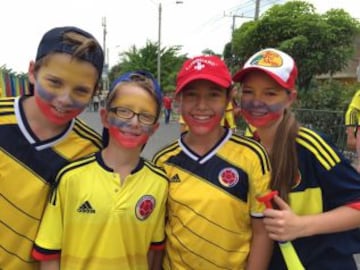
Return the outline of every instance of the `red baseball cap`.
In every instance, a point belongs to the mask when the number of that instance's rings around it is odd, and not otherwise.
[[[177,76],[175,94],[177,94],[189,83],[195,80],[202,79],[208,80],[224,88],[228,88],[232,83],[231,75],[226,65],[219,57],[212,55],[204,55],[202,56],[197,56],[193,58],[186,60],[183,65]]]
[[[280,85],[286,89],[291,90],[295,88],[295,82],[297,77],[298,71],[294,59],[289,55],[279,50],[271,48],[267,48],[260,51],[251,56],[244,65],[242,69],[233,76],[233,80],[236,82],[241,82],[246,74],[251,71],[258,70],[265,72],[269,76],[273,79]]]

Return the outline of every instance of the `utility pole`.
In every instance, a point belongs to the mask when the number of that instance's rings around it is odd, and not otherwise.
[[[106,47],[106,37],[107,33],[106,24],[106,17],[102,17],[103,36],[103,43],[104,61],[104,65],[102,74],[103,88],[102,90],[109,90],[108,75],[108,51]]]
[[[232,17],[232,25],[231,30],[232,28],[232,34],[234,33],[235,29],[235,24],[236,18],[243,18],[252,19],[252,17],[250,17],[242,15],[228,15],[224,13],[224,17]]]
[[[158,7],[158,37],[157,60],[157,80],[159,84],[160,86],[161,84],[161,47],[161,27],[162,13],[162,9],[161,2],[159,2]]]
[[[255,9],[254,20],[258,20],[260,11],[260,0],[255,0]]]
[[[161,32],[162,14],[162,7],[161,0],[158,4],[158,35],[157,54],[157,80],[160,86],[161,86]],[[183,4],[183,1],[179,0],[175,1],[175,4]]]

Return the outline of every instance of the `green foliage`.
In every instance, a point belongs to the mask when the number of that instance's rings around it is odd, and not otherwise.
[[[353,96],[358,89],[360,89],[360,84],[348,84],[338,81],[328,81],[324,82],[320,82],[317,86],[313,84],[310,91],[303,91],[299,93],[298,104],[296,104],[294,111],[300,123],[315,130],[320,131],[328,137],[341,149],[345,149],[346,136],[345,131],[344,118],[346,110]]]
[[[354,39],[359,33],[359,23],[346,12],[341,9],[333,9],[322,15],[316,13],[313,5],[303,1],[290,1],[282,5],[275,5],[263,14],[259,20],[246,23],[234,31],[232,42],[232,54],[238,61],[238,63],[241,67],[247,59],[258,50],[268,47],[278,48],[290,54],[295,60],[299,69],[298,84],[298,88],[306,90],[310,89],[311,83],[314,76],[327,73],[332,74],[345,68],[347,63],[354,53],[354,48],[353,43]]]
[[[135,70],[148,70],[157,78],[157,58],[158,48],[157,43],[152,43],[149,40],[143,48],[138,48],[134,45],[127,51],[120,54],[119,63],[113,67],[111,69],[109,73],[109,80],[112,81],[122,73]],[[186,55],[180,55],[181,46],[173,46],[171,47],[165,47],[160,49],[161,61],[161,83],[162,89],[166,92],[175,90],[175,82],[177,73],[186,57]]]
[[[303,91],[299,93],[299,107],[304,108],[312,108],[322,110],[345,111],[347,107],[350,102],[353,95],[357,89],[360,89],[360,84],[356,85],[352,85],[346,84],[342,82],[333,80],[334,81],[327,81],[318,83],[318,85],[314,85],[311,91]]]

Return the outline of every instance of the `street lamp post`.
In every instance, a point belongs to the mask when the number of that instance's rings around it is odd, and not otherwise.
[[[160,86],[161,84],[161,47],[161,27],[162,11],[162,7],[161,2],[159,2],[158,9],[158,44],[157,51],[157,79]]]
[[[157,54],[157,79],[160,86],[161,84],[161,32],[162,14],[162,6],[161,2],[159,2],[158,7],[158,35]],[[183,4],[183,1],[179,0],[178,0],[174,3],[177,4]]]

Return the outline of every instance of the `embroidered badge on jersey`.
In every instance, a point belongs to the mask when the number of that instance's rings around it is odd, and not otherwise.
[[[239,181],[239,175],[237,171],[233,168],[232,168],[228,167],[230,168],[225,168],[221,170],[218,176],[218,179],[221,185],[222,185],[229,188],[234,187]]]
[[[144,220],[148,218],[153,211],[155,207],[155,199],[153,196],[149,195],[144,195],[146,196],[141,197],[137,203],[136,204],[135,211],[136,217],[140,220]]]

